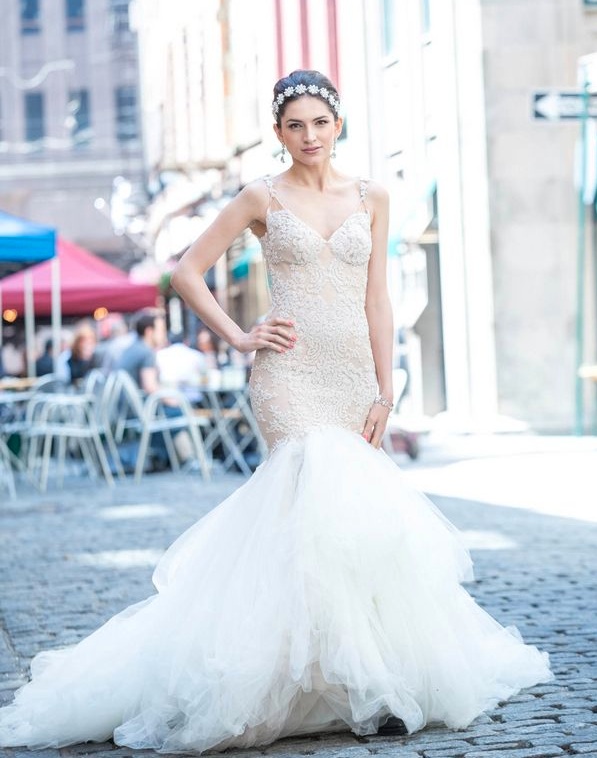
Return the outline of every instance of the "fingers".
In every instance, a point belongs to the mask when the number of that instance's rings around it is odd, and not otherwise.
[[[363,438],[374,447],[378,449],[380,448],[386,428],[388,414],[383,412],[379,415],[379,406],[374,406],[367,418],[362,433]]]
[[[292,321],[279,318],[273,318],[266,322],[265,326],[268,328],[268,340],[279,352],[283,352],[294,347],[297,340],[297,337],[293,329],[294,324]]]
[[[268,348],[281,353],[293,348],[296,344],[297,338],[293,328],[294,322],[290,320],[278,318],[269,319],[255,328],[255,334],[257,345],[257,349],[264,348]]]
[[[375,422],[372,418],[368,417],[365,423],[362,434],[363,437],[367,442],[372,443],[373,441],[375,430]]]

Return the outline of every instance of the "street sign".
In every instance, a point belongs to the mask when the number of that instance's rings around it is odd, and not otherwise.
[[[533,118],[541,120],[573,120],[582,118],[583,112],[583,92],[571,90],[541,90],[533,93]],[[588,117],[597,118],[597,95],[590,95],[588,106]]]

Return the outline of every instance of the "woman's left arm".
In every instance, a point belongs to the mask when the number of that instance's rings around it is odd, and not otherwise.
[[[371,181],[368,194],[369,205],[372,212],[372,250],[368,270],[368,278],[365,307],[379,391],[380,396],[390,403],[393,403],[393,384],[392,380],[394,335],[392,311],[387,285],[387,256],[389,213],[389,200],[387,190]],[[375,402],[370,409],[363,433],[364,437],[376,448],[380,447],[391,409]]]

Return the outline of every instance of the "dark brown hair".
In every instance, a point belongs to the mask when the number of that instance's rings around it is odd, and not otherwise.
[[[295,70],[275,83],[273,92],[274,100],[289,87],[296,88],[299,84],[308,87],[312,85],[318,88],[325,88],[339,102],[339,97],[337,89],[327,76],[315,70]],[[281,119],[284,113],[287,104],[302,96],[298,94],[287,96],[280,105],[275,117],[277,125],[281,127]],[[339,116],[327,100],[321,95],[317,93],[311,96],[317,97],[324,102],[334,117],[336,122]]]

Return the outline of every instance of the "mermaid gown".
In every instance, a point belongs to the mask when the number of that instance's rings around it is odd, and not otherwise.
[[[409,488],[394,462],[359,436],[377,388],[364,305],[371,241],[365,182],[360,183],[361,203],[327,241],[278,201],[274,183],[267,178],[271,202],[261,243],[271,282],[272,314],[295,320],[297,347],[284,353],[258,350],[250,382],[252,405],[271,453],[247,482],[171,545],[152,576],[158,593],[120,613],[74,647],[37,654],[31,665],[32,681],[18,691],[13,703],[0,710],[0,746],[25,745],[35,749],[113,738],[118,744],[167,752],[198,751],[267,744],[282,736],[347,729],[359,734],[373,733],[393,713],[413,732],[434,721],[462,729],[485,710],[521,689],[551,678],[547,655],[524,643],[515,628],[503,628],[473,601],[460,582],[472,579],[471,560],[456,530],[423,495]]]

